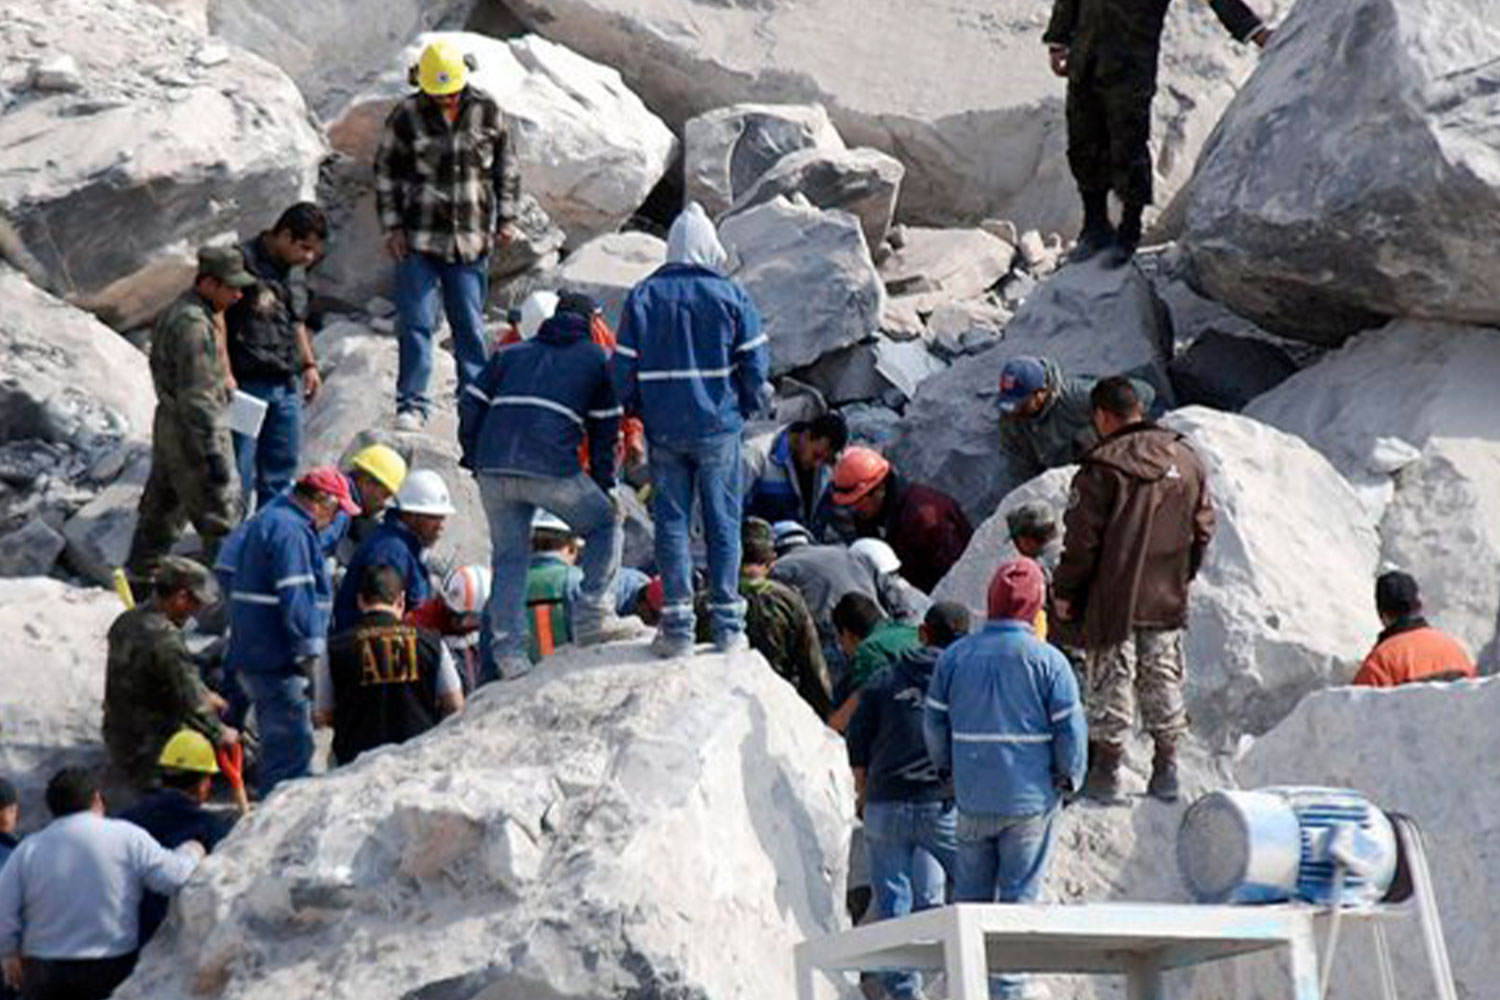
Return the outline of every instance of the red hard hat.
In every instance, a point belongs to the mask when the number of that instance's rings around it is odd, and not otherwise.
[[[846,506],[855,504],[884,482],[891,470],[890,462],[876,451],[863,447],[852,447],[845,450],[838,460],[833,473],[832,498],[836,504]]]

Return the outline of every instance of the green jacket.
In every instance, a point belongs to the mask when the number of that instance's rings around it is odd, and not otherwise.
[[[832,709],[832,684],[816,628],[806,602],[796,590],[775,580],[741,575],[739,591],[746,601],[746,636],[752,648],[761,653],[776,672],[795,687],[800,696],[825,721]],[[706,594],[700,594],[697,601],[698,641],[711,641],[711,631]]]
[[[857,648],[851,662],[851,675],[855,691],[861,688],[870,677],[880,670],[895,663],[902,655],[921,646],[917,628],[891,619],[886,619],[876,626]]]
[[[216,742],[224,727],[208,704],[208,691],[178,629],[152,602],[148,601],[120,615],[109,629],[105,691],[103,735],[112,762],[120,773],[140,789],[151,785],[162,747],[180,728],[194,728]]]
[[[554,652],[556,648],[572,641],[572,627],[569,594],[570,575],[577,570],[561,559],[534,556],[527,573],[528,655],[533,663]]]
[[[234,466],[228,422],[229,395],[219,356],[212,308],[193,290],[176,299],[159,317],[152,335],[150,365],[157,401],[154,429],[156,446],[188,469],[226,471]]]
[[[1066,377],[1056,363],[1045,359],[1048,387],[1053,396],[1042,412],[1030,418],[1002,416],[1000,422],[1000,441],[1011,460],[1011,467],[1021,481],[1029,480],[1050,469],[1077,463],[1099,440],[1092,424],[1090,395],[1098,379],[1094,377]],[[1155,389],[1139,379],[1131,379],[1147,412],[1155,403]]]

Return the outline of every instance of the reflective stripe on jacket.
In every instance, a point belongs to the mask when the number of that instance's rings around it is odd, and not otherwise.
[[[231,636],[228,651],[228,665],[245,673],[280,675],[293,673],[299,660],[324,654],[332,600],[331,588],[313,519],[287,494],[278,497],[247,523],[234,572],[230,604]]]

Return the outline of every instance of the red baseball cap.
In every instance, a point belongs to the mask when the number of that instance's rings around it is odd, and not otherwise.
[[[299,484],[334,497],[338,501],[340,509],[347,514],[353,516],[361,513],[361,507],[352,497],[347,478],[336,468],[329,465],[308,470],[299,480]]]

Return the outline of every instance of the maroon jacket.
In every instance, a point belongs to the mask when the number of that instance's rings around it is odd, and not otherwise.
[[[859,535],[884,538],[902,562],[901,574],[909,582],[928,595],[962,556],[973,534],[971,525],[958,503],[951,497],[927,486],[907,483],[893,476],[880,519],[874,523],[858,526]]]
[[[1053,580],[1055,596],[1071,602],[1074,617],[1082,616],[1087,648],[1097,650],[1116,645],[1129,638],[1134,628],[1182,628],[1187,622],[1189,581],[1196,575],[1216,522],[1204,467],[1182,434],[1147,422],[1127,426],[1088,452],[1073,482],[1065,526],[1064,550]]]

